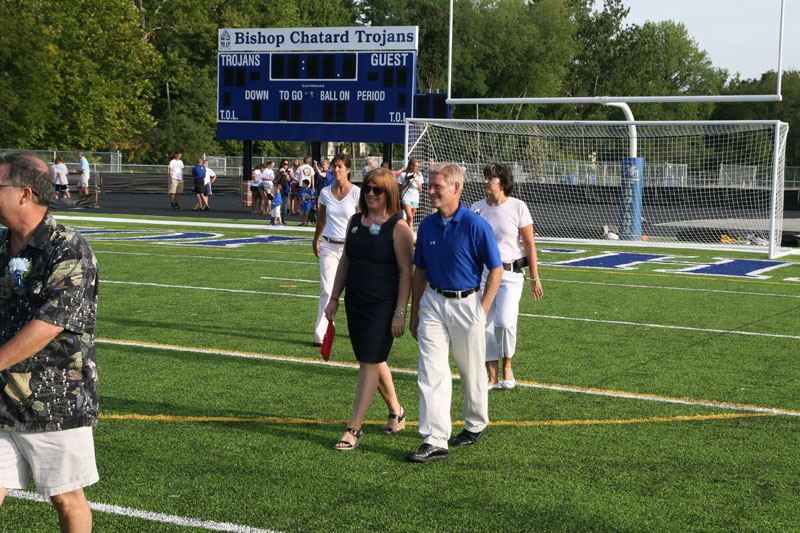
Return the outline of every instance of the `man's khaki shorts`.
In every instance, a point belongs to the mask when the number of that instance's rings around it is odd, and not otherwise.
[[[96,483],[99,479],[95,458],[92,427],[82,427],[63,431],[23,432],[0,430],[0,487],[12,489],[25,489],[32,473],[37,492],[45,497],[49,497],[73,491]]]
[[[78,187],[83,188],[89,188],[90,174],[86,172],[84,173],[79,174],[78,179]]]
[[[168,193],[170,194],[183,193],[183,180],[177,180],[170,178],[169,188]]]

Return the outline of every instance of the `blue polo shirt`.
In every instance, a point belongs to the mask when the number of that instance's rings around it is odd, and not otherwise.
[[[196,179],[204,179],[206,173],[204,165],[200,164],[197,165],[192,168],[192,176]]]
[[[444,290],[468,290],[480,286],[481,278],[484,265],[490,270],[502,266],[497,243],[491,227],[483,218],[470,210],[461,203],[454,216],[445,226],[438,211],[428,216],[419,224],[413,263],[419,268],[426,269],[426,279],[433,287]]]

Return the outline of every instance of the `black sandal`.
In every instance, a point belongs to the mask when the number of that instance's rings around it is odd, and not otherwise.
[[[349,427],[345,429],[356,438],[354,444],[344,440],[340,440],[334,445],[333,449],[339,451],[349,451],[353,450],[358,447],[361,438],[364,432],[360,429],[357,430],[353,428]],[[340,444],[344,444],[344,446],[339,446]]]
[[[380,433],[384,435],[392,435],[402,430],[406,427],[406,413],[401,406],[401,415],[390,413],[388,417],[387,425],[381,429]],[[392,430],[391,421],[393,420],[397,420],[397,428]]]

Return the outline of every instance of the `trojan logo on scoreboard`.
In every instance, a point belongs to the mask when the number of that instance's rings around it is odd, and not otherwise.
[[[405,118],[414,116],[418,30],[416,26],[397,27],[236,29],[219,29],[217,135],[220,139],[357,142],[362,141],[404,143]]]

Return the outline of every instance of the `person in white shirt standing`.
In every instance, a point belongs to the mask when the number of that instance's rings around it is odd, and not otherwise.
[[[79,158],[79,168],[76,173],[79,174],[78,179],[78,195],[89,195],[90,168],[89,163],[83,152],[80,151],[76,153]]]
[[[203,199],[205,203],[203,209],[204,210],[209,210],[209,199],[212,194],[212,190],[211,185],[217,178],[217,176],[213,170],[209,166],[208,160],[204,160],[203,164],[205,168],[204,185],[204,192]]]
[[[68,181],[68,169],[64,163],[63,158],[59,156],[56,159],[55,163],[52,168],[54,179],[55,189],[54,198],[59,198],[63,196],[70,199],[70,195]]]
[[[489,376],[488,385],[490,389],[512,389],[516,383],[511,367],[516,345],[516,329],[519,312],[519,305],[525,280],[524,265],[529,266],[531,294],[534,300],[539,300],[543,294],[542,284],[539,278],[533,223],[528,207],[524,202],[510,196],[514,187],[512,169],[503,164],[491,164],[484,168],[484,188],[487,198],[472,204],[471,209],[487,221],[492,228],[497,241],[504,270],[499,289],[487,315],[486,344],[486,364]],[[503,381],[499,380],[499,361],[502,357],[503,363]],[[488,272],[484,271],[481,286],[485,285]],[[519,246],[521,237],[525,252],[523,256]]]
[[[360,188],[349,181],[351,161],[347,154],[339,154],[333,159],[332,170],[335,181],[332,185],[322,189],[318,200],[319,210],[315,234],[312,244],[314,253],[320,260],[320,280],[321,292],[314,334],[314,346],[321,346],[328,325],[325,310],[330,298],[338,265],[343,253],[348,223],[352,215],[359,211]]]
[[[174,154],[174,158],[170,162],[168,168],[169,181],[168,188],[168,193],[170,196],[171,204],[171,208],[175,210],[180,210],[179,201],[179,196],[183,189],[183,171],[184,165],[181,160],[182,152],[178,152]]]
[[[401,190],[401,200],[405,215],[409,225],[413,232],[413,220],[419,206],[420,192],[423,186],[424,181],[423,176],[420,170],[419,162],[415,159],[411,159],[405,171],[399,175],[397,180]]]

